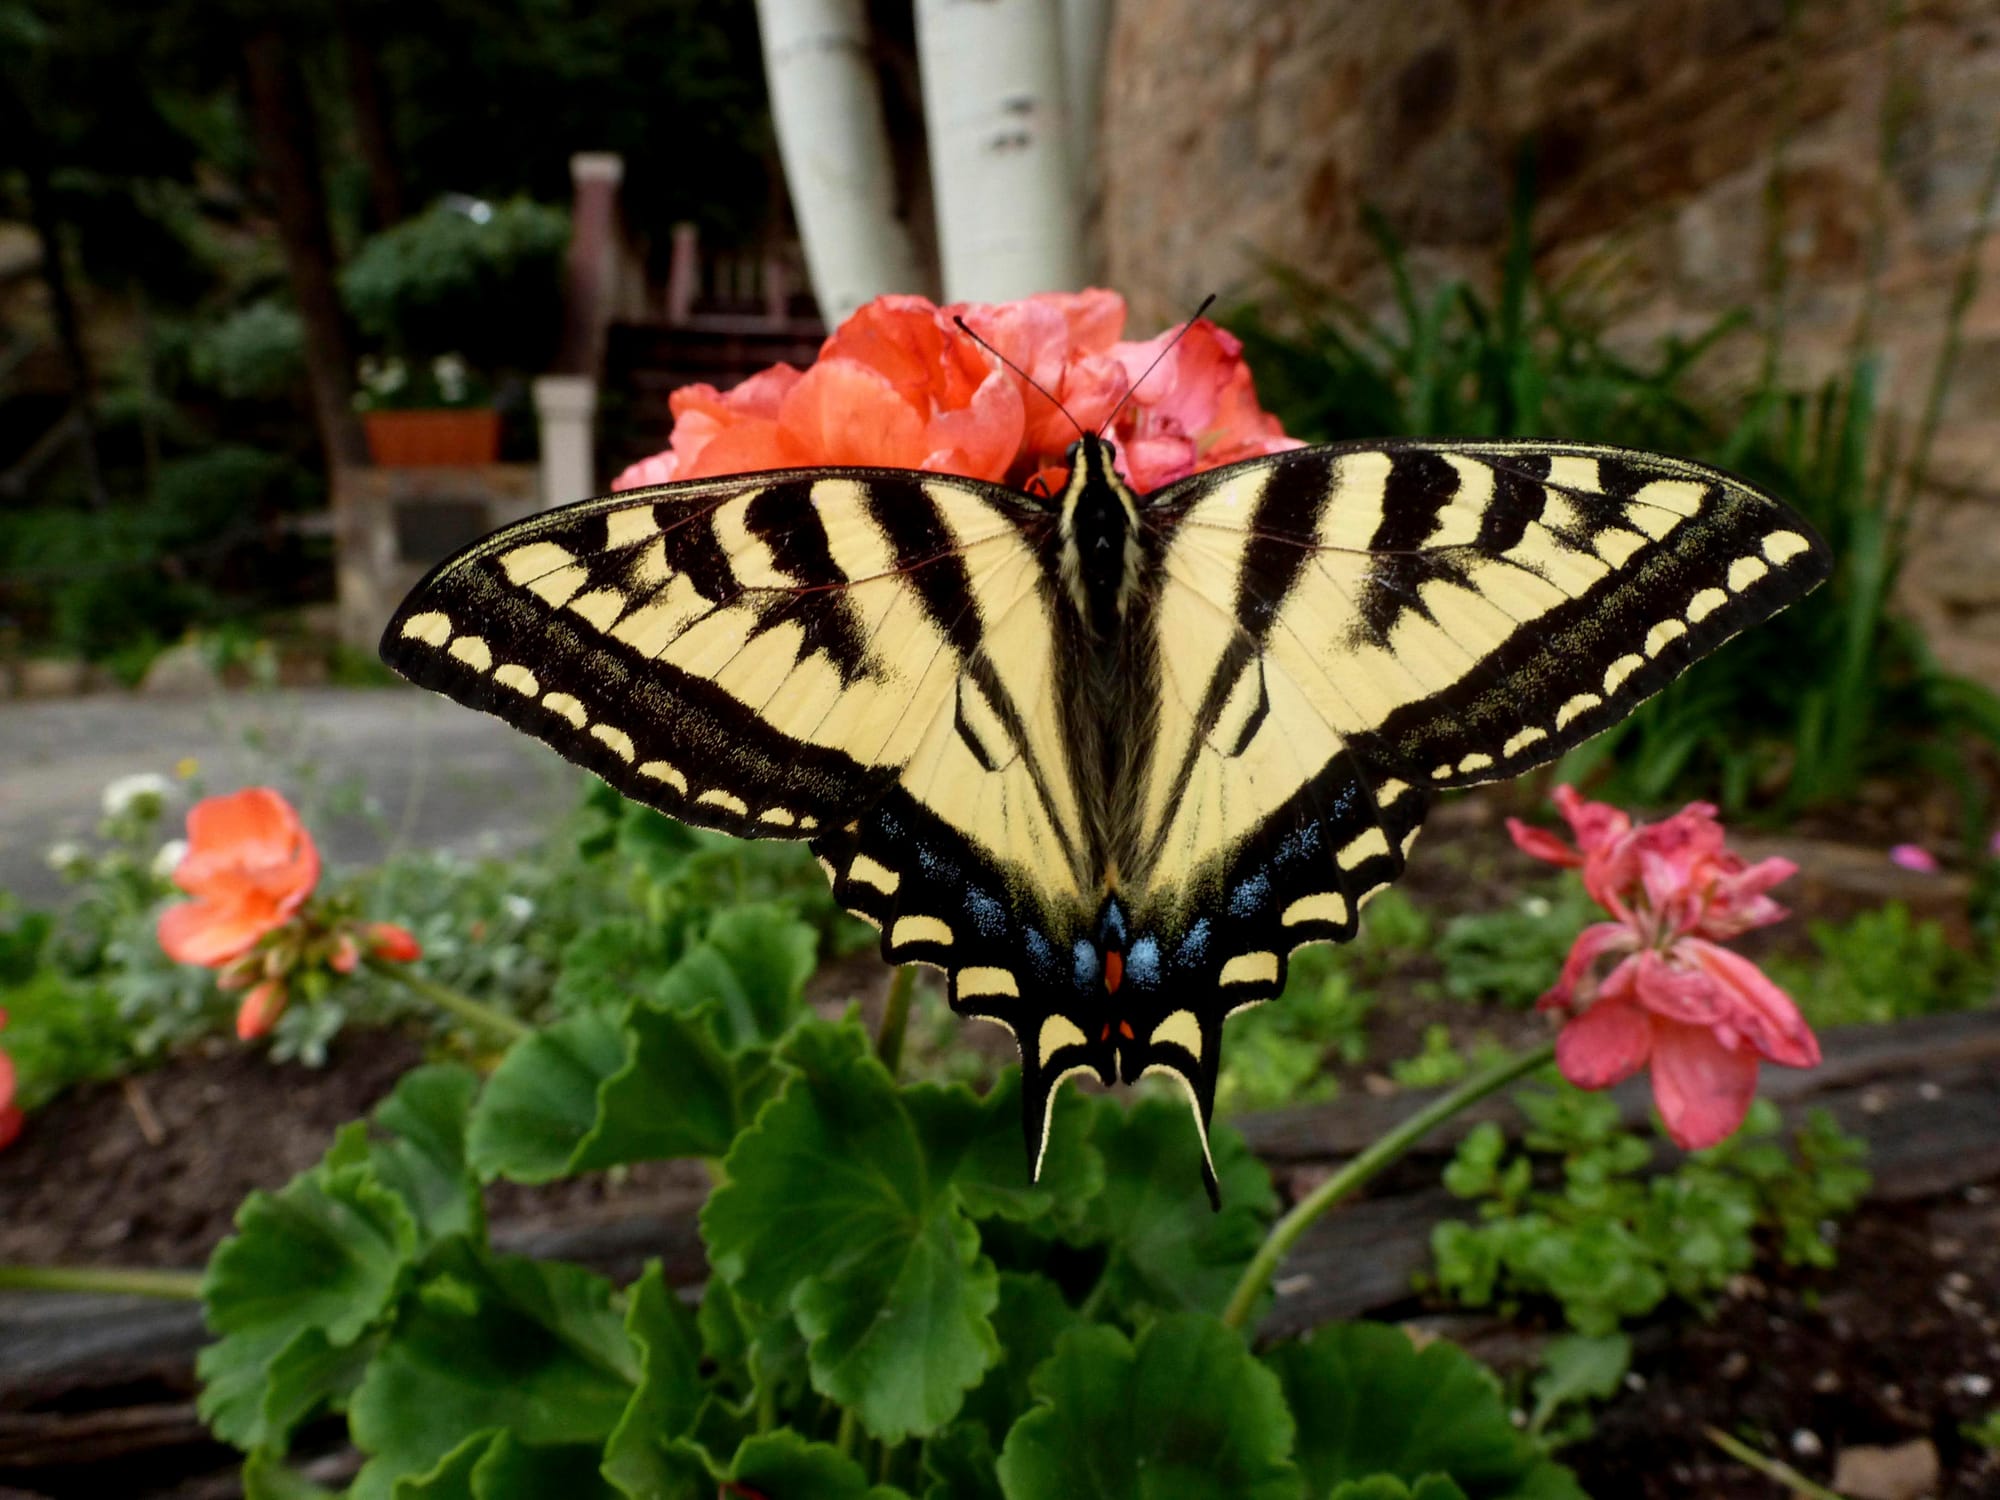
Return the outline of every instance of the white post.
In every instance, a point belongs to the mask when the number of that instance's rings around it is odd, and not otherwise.
[[[773,119],[815,296],[830,327],[877,294],[917,290],[916,260],[906,228],[894,216],[894,171],[871,54],[864,0],[758,0],[757,7]]]
[[[597,492],[594,468],[593,422],[596,402],[596,380],[586,375],[548,375],[535,378],[531,386],[539,425],[541,504],[545,508],[589,497]]]
[[[1006,300],[1038,292],[1078,290],[1083,278],[1083,255],[1071,162],[1061,0],[916,0],[917,38],[945,294],[948,300]]]

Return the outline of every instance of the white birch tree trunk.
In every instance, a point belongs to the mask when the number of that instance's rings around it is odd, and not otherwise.
[[[1093,198],[1096,179],[1096,150],[1102,80],[1109,35],[1109,0],[1061,0],[1062,35],[1072,177],[1080,210]]]
[[[909,234],[894,215],[895,177],[871,54],[864,0],[756,0],[773,120],[815,296],[830,327],[877,294],[918,290],[918,276]]]
[[[946,299],[991,301],[1080,288],[1083,274],[1082,240],[1069,133],[1061,0],[916,0],[917,40]]]

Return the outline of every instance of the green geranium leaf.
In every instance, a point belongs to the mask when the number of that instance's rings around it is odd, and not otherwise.
[[[398,1479],[427,1473],[472,1434],[500,1427],[530,1448],[601,1447],[625,1415],[642,1370],[616,1311],[609,1282],[576,1266],[507,1257],[490,1259],[449,1244],[433,1259],[438,1273],[420,1287],[350,1401],[350,1429],[356,1445],[373,1456],[354,1481],[353,1500],[386,1500]]]
[[[1276,1378],[1253,1358],[1239,1336],[1210,1318],[1172,1313],[1149,1325],[1133,1346],[1114,1328],[1092,1325],[1068,1333],[1032,1382],[1039,1404],[1008,1433],[997,1472],[1007,1500],[1066,1500],[1087,1494],[1100,1500],[1300,1500],[1300,1476],[1288,1458],[1294,1429]]]
[[[1232,1129],[1219,1123],[1212,1128],[1211,1145],[1222,1196],[1222,1211],[1211,1213],[1202,1188],[1200,1142],[1185,1104],[1170,1099],[1146,1099],[1126,1111],[1100,1106],[1092,1138],[1105,1160],[1105,1184],[1085,1213],[1079,1235],[1107,1246],[1108,1295],[1129,1313],[1143,1309],[1221,1311],[1259,1243],[1278,1202],[1267,1172]]]
[[[599,1120],[599,1088],[627,1064],[627,1045],[617,1018],[593,1010],[552,1025],[513,1044],[492,1074],[473,1109],[467,1136],[467,1158],[482,1178],[506,1177],[523,1183],[542,1183],[565,1175]]]
[[[596,1471],[596,1454],[590,1447],[539,1448],[520,1445],[504,1430],[481,1432],[466,1439],[426,1474],[398,1480],[392,1491],[393,1500],[545,1500],[554,1495],[567,1500],[593,1500],[610,1494]]]
[[[997,1276],[950,1184],[931,1169],[915,1124],[887,1072],[870,1054],[859,1027],[802,1026],[786,1045],[786,1057],[801,1071],[737,1141],[726,1161],[727,1180],[703,1208],[702,1225],[712,1264],[742,1298],[758,1308],[789,1308],[808,1343],[812,1383],[822,1394],[855,1410],[871,1434],[890,1442],[934,1430],[956,1415],[965,1393],[999,1354],[989,1317],[997,1299]]]
[[[659,925],[633,917],[621,916],[601,920],[583,929],[565,945],[550,999],[559,1013],[572,1016],[597,1011],[616,1017],[638,996],[650,994],[664,972],[670,967],[676,952],[670,937]]]
[[[904,1493],[886,1486],[870,1486],[859,1465],[830,1445],[808,1441],[794,1431],[782,1430],[746,1439],[735,1456],[730,1475],[736,1485],[777,1500],[898,1500]]]
[[[379,1180],[402,1197],[416,1217],[422,1241],[429,1244],[453,1235],[483,1236],[483,1204],[478,1185],[468,1170],[465,1153],[466,1121],[480,1083],[475,1073],[461,1065],[426,1065],[405,1073],[393,1092],[374,1112],[375,1124],[395,1135],[395,1139],[373,1143],[370,1154]]]
[[[199,1412],[219,1436],[243,1448],[281,1447],[292,1425],[311,1408],[304,1392],[332,1395],[342,1388],[336,1373],[347,1368],[338,1350],[360,1338],[394,1301],[418,1240],[417,1222],[402,1198],[378,1182],[368,1158],[363,1125],[344,1128],[326,1158],[276,1194],[254,1193],[237,1213],[237,1231],[212,1256],[202,1285],[206,1322],[219,1339],[201,1352],[196,1369],[203,1383]]]
[[[536,1183],[623,1163],[689,1156],[721,1156],[778,1083],[769,1052],[758,1047],[732,1057],[717,1039],[712,1003],[681,1013],[638,1002],[616,1021],[601,1011],[573,1017],[516,1044],[501,1062],[473,1111],[468,1151],[480,1174]]]
[[[917,1124],[934,1171],[950,1176],[968,1213],[979,1219],[1037,1220],[1056,1210],[1065,1224],[1079,1219],[1104,1183],[1104,1160],[1089,1139],[1092,1125],[1091,1101],[1069,1090],[1059,1094],[1040,1181],[1030,1181],[1022,1136],[1018,1069],[1009,1069],[983,1099],[965,1086],[920,1085],[904,1089],[903,1100]]]
[[[923,1475],[928,1481],[923,1500],[1004,1500],[998,1477],[996,1453],[985,1426],[977,1422],[957,1422],[926,1438],[922,1456]]]
[[[701,1343],[694,1316],[666,1286],[658,1263],[653,1263],[627,1293],[626,1332],[641,1361],[640,1385],[604,1449],[603,1473],[625,1497],[678,1495],[709,1480],[705,1466],[674,1446],[677,1439],[691,1428],[711,1389],[700,1373]]]
[[[1572,1334],[1551,1339],[1543,1351],[1542,1369],[1531,1385],[1536,1404],[1529,1420],[1529,1432],[1540,1434],[1559,1410],[1569,1404],[1608,1399],[1617,1393],[1631,1364],[1631,1341],[1624,1333],[1616,1333],[1600,1337]]]
[[[1002,1352],[1002,1358],[968,1396],[962,1417],[982,1423],[992,1442],[998,1444],[1033,1400],[1031,1378],[1065,1333],[1086,1323],[1084,1317],[1067,1303],[1056,1284],[1044,1276],[1002,1272],[999,1281],[999,1302],[992,1319]]]
[[[729,1055],[715,1037],[713,1009],[703,1006],[683,1016],[644,1003],[633,1008],[626,1022],[627,1061],[600,1089],[600,1118],[567,1167],[570,1173],[628,1162],[683,1157],[722,1157],[780,1082],[768,1050],[759,1048]]]
[[[1447,1341],[1434,1342],[1419,1352],[1401,1330],[1380,1324],[1352,1323],[1325,1326],[1304,1340],[1274,1349],[1264,1357],[1281,1381],[1300,1432],[1297,1458],[1311,1493],[1324,1493],[1343,1481],[1390,1475],[1412,1484],[1427,1475],[1449,1476],[1470,1500],[1586,1500],[1568,1471],[1546,1459],[1536,1444],[1513,1428],[1496,1382],[1486,1369]]]
[[[247,1457],[240,1475],[244,1500],[338,1500],[336,1492],[316,1484],[285,1465],[281,1457],[268,1450],[258,1450]]]
[[[1332,1491],[1329,1500],[1468,1500],[1463,1491],[1448,1477],[1436,1475],[1423,1476],[1412,1487],[1393,1475],[1377,1475],[1361,1480],[1343,1482]]]
[[[714,917],[703,941],[689,950],[659,981],[654,993],[664,1009],[688,1016],[709,1005],[716,1006],[718,1034],[733,1048],[777,1040],[799,1014],[805,985],[817,964],[818,933],[783,904],[768,903],[733,907]]]

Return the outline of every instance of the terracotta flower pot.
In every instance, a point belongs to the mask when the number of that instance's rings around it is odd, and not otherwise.
[[[373,463],[387,467],[466,466],[496,463],[499,455],[500,413],[490,408],[369,411],[363,414],[365,433]]]

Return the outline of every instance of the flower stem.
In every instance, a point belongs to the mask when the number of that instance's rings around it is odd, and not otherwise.
[[[1839,1494],[1814,1482],[1789,1465],[1768,1456],[1712,1426],[1703,1429],[1705,1435],[1711,1442],[1738,1461],[1809,1500],[1844,1500]]]
[[[1226,1325],[1240,1329],[1248,1323],[1258,1300],[1284,1256],[1318,1216],[1351,1195],[1403,1156],[1433,1129],[1499,1089],[1548,1063],[1555,1055],[1552,1041],[1507,1059],[1439,1097],[1381,1137],[1305,1197],[1274,1224],[1241,1277],[1221,1318]]]
[[[459,1019],[508,1043],[533,1035],[534,1028],[519,1020],[447,986],[413,972],[406,965],[370,962],[371,970],[395,981]]]
[[[906,963],[897,969],[892,979],[877,1035],[875,1047],[877,1056],[893,1077],[898,1073],[904,1043],[914,987],[916,965]]]
[[[41,1266],[0,1264],[0,1290],[24,1290],[90,1294],[137,1295],[179,1300],[198,1300],[201,1294],[201,1273],[130,1268],[83,1266]]]

